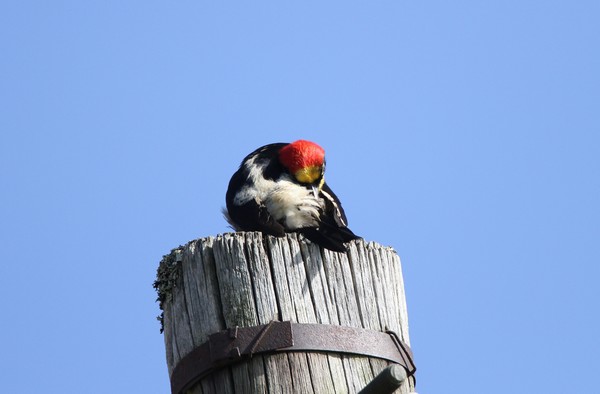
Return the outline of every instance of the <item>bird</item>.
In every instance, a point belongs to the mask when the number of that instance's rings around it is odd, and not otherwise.
[[[303,234],[306,238],[324,248],[338,252],[346,252],[345,242],[360,238],[348,228],[346,215],[339,199],[325,181],[325,150],[313,141],[298,140],[290,143],[274,143],[262,146],[246,156],[241,163],[239,168],[231,177],[226,194],[226,207],[223,211],[225,218],[235,231],[259,231],[272,236],[283,237],[286,233],[295,232]]]

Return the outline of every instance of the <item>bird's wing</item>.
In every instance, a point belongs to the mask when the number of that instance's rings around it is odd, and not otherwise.
[[[344,211],[342,207],[341,203],[335,194],[327,184],[328,183],[324,183],[321,189],[321,194],[325,201],[325,216],[333,219],[333,223],[340,227],[347,227],[347,219]]]
[[[284,227],[271,216],[265,206],[258,204],[255,200],[251,200],[243,204],[232,206],[229,210],[230,222],[236,230],[243,231],[260,231],[271,235],[280,237],[284,235],[285,233]]]
[[[321,189],[320,195],[326,203],[322,214],[319,219],[319,227],[315,227],[299,229],[308,239],[328,249],[340,252],[345,252],[346,250],[344,243],[361,237],[354,234],[347,226],[347,221],[345,213],[338,198],[328,185],[324,184]]]

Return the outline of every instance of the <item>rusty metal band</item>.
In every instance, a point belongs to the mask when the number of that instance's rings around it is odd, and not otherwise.
[[[405,368],[408,376],[414,375],[416,369],[410,348],[392,331],[382,332],[373,330],[334,325],[293,323],[289,321],[282,322],[274,321],[268,324],[252,327],[234,328],[212,334],[207,341],[193,350],[178,362],[171,375],[171,389],[173,394],[181,394],[207,375],[224,367],[251,357],[257,354],[284,352],[329,352],[350,354],[384,359],[399,364]]]

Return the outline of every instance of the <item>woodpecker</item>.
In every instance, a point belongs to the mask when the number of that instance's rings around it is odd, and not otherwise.
[[[274,143],[260,147],[244,158],[239,168],[233,175],[229,183],[226,198],[227,211],[223,211],[227,220],[236,231],[258,231],[281,238],[287,232],[301,232],[305,237],[323,247],[338,252],[346,252],[345,242],[360,238],[347,227],[346,215],[338,198],[325,182],[325,150],[316,143],[304,140],[299,140],[291,143]]]

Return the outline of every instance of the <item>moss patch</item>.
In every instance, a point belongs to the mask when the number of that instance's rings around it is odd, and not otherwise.
[[[153,284],[153,286],[157,293],[157,301],[161,310],[161,314],[157,318],[160,323],[160,332],[163,333],[164,329],[164,303],[171,301],[173,290],[177,285],[181,271],[181,261],[182,245],[178,248],[174,248],[171,252],[163,257],[158,266],[156,279]]]

